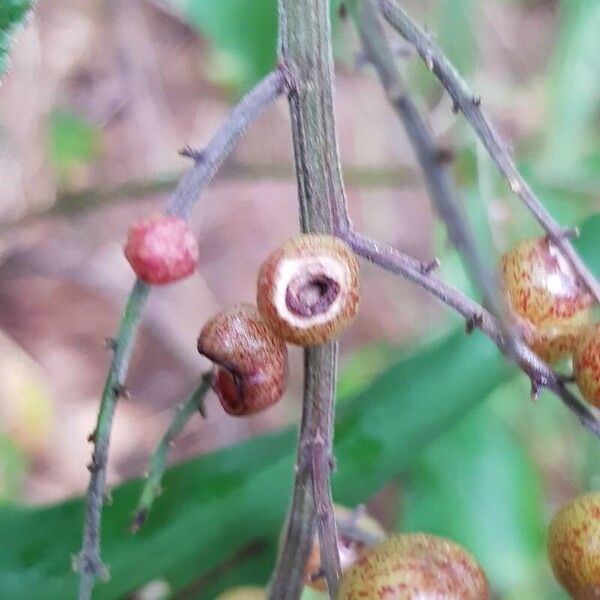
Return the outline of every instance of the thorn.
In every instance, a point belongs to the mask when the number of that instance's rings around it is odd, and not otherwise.
[[[520,194],[522,190],[522,187],[519,181],[513,178],[509,179],[509,185],[512,192],[516,194]]]
[[[531,388],[530,395],[531,399],[533,402],[537,402],[542,388],[538,382],[537,382],[533,379],[531,379]]]
[[[97,468],[95,463],[92,459],[92,461],[86,465],[86,467],[91,474],[95,473],[97,470]]]
[[[559,236],[563,238],[570,239],[575,239],[579,237],[580,236],[580,232],[579,228],[575,226],[576,227],[570,227],[561,229],[559,233]]]
[[[454,161],[455,157],[454,149],[447,147],[440,147],[435,150],[435,158],[439,164],[448,164]]]
[[[114,352],[118,348],[118,344],[116,339],[112,337],[106,337],[104,341],[104,347]]]
[[[476,313],[466,319],[465,332],[467,335],[471,334],[475,328],[481,327],[483,320],[483,315],[480,313]]]
[[[425,275],[429,275],[435,270],[440,267],[441,263],[437,257],[427,262],[421,264],[421,274]]]
[[[333,474],[337,469],[337,462],[335,458],[331,453],[328,458],[328,462],[330,470]]]
[[[125,384],[117,383],[114,387],[113,389],[114,393],[118,398],[122,398],[126,400],[130,400],[131,399],[131,395],[128,388]]]
[[[453,98],[452,103],[452,107],[451,109],[453,114],[458,114],[460,110],[460,106],[457,100]]]
[[[346,19],[347,15],[347,11],[346,6],[344,2],[341,2],[339,6],[338,13],[339,18],[343,20]]]
[[[194,150],[190,145],[185,145],[184,147],[178,150],[178,154],[184,157],[191,158],[196,162],[200,162],[203,158],[203,152],[200,150]]]
[[[95,443],[96,441],[96,430],[94,430],[88,435],[87,440],[90,443]]]
[[[472,102],[475,107],[480,107],[482,102],[481,96],[477,95],[474,95],[472,98]]]
[[[148,509],[144,508],[139,510],[135,513],[129,529],[130,533],[135,534],[139,532],[146,522],[148,515]]]

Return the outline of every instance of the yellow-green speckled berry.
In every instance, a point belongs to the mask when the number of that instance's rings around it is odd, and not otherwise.
[[[540,358],[551,363],[571,354],[574,349],[582,328],[588,324],[590,319],[590,308],[593,302],[591,295],[582,286],[569,264],[560,251],[547,237],[525,240],[501,258],[500,268],[503,285],[510,306],[515,316],[517,326],[524,340]]]
[[[216,600],[266,600],[267,596],[265,588],[250,586],[233,588],[224,592],[218,596]]]
[[[486,576],[481,568],[470,554],[457,544],[446,539],[431,535],[418,533],[392,536],[385,541],[365,550],[354,564],[344,574],[338,591],[337,600],[421,600],[425,599],[462,600],[488,600],[490,593]]]
[[[579,496],[560,509],[553,518],[549,529],[548,548],[549,560],[556,578],[575,600],[592,600],[600,598],[600,491]]]
[[[595,324],[587,329],[580,337],[576,346],[573,358],[573,370],[576,382],[582,394],[587,401],[594,406],[600,408],[600,324]]]

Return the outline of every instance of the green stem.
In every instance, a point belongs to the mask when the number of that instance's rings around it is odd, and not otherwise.
[[[167,467],[167,461],[169,450],[173,442],[196,412],[204,416],[204,399],[210,387],[212,379],[212,371],[203,375],[199,385],[186,401],[177,409],[169,426],[159,442],[148,463],[148,473],[131,526],[132,533],[137,533],[146,522],[154,501],[162,492],[162,480]]]
[[[150,290],[149,286],[137,279],[130,295],[115,339],[110,341],[113,348],[113,357],[103,392],[96,428],[91,438],[94,442],[94,449],[91,462],[88,467],[91,475],[87,493],[87,500],[83,539],[83,547],[76,563],[77,568],[81,574],[79,599],[90,599],[95,577],[106,579],[109,573],[100,558],[100,522],[105,490],[105,481],[111,430],[117,399],[127,394],[124,383],[132,351],[136,333],[140,323],[141,315]]]
[[[290,86],[289,100],[299,198],[302,232],[335,233],[339,219],[347,215],[344,188],[341,173],[333,112],[333,66],[329,4],[328,0],[279,0],[280,36],[280,63],[289,72]],[[299,437],[294,490],[282,546],[270,588],[269,600],[294,600],[300,597],[307,557],[314,542],[315,516],[321,551],[321,562],[327,582],[330,596],[334,598],[341,569],[340,565],[330,483],[336,373],[338,347],[335,341],[305,350],[303,413]],[[343,225],[350,225],[345,219]]]

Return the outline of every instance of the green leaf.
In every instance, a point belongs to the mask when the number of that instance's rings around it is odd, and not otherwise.
[[[164,479],[165,493],[155,504],[150,522],[135,538],[126,531],[140,490],[140,482],[130,482],[114,490],[112,505],[105,509],[103,533],[103,554],[111,569],[111,581],[98,587],[94,598],[107,600],[120,597],[152,579],[166,579],[175,591],[212,570],[253,540],[265,540],[265,552],[272,557],[291,491],[296,435],[294,428],[258,438],[172,468]],[[468,337],[460,332],[415,354],[396,361],[362,393],[342,404],[337,421],[335,451],[339,468],[333,478],[335,500],[350,506],[361,503],[409,466],[422,449],[486,397],[507,376],[508,368],[494,347],[479,334]],[[4,600],[41,597],[50,600],[73,597],[77,585],[76,576],[70,572],[70,555],[79,549],[83,513],[81,499],[44,509],[0,508],[0,597]],[[255,565],[252,581],[266,581],[273,562],[266,560]],[[228,585],[227,577],[222,577],[223,587]]]
[[[9,65],[9,54],[13,37],[19,30],[27,14],[31,7],[31,0],[0,0],[0,75],[4,75]]]
[[[245,91],[275,67],[277,44],[277,0],[169,0],[190,24],[211,40],[217,51],[210,71],[218,82],[230,85],[239,92]],[[336,11],[340,0],[335,0],[332,4],[332,11]]]
[[[560,32],[552,67],[552,85],[550,94],[551,112],[548,122],[552,124],[548,131],[543,160],[543,168],[555,177],[560,175],[568,177],[570,172],[579,170],[582,157],[596,146],[595,137],[597,130],[597,117],[600,106],[600,52],[598,52],[598,33],[600,29],[600,2],[589,0],[571,0],[560,3],[561,12],[558,30]]]
[[[597,240],[600,240],[600,214],[596,214],[582,223],[580,227],[580,236],[572,242],[580,256],[585,262],[597,279],[600,278],[600,245]]]
[[[438,24],[435,30],[440,46],[460,73],[464,76],[468,76],[473,70],[477,48],[472,19],[476,19],[476,11],[478,4],[470,0],[442,0],[439,4],[437,19]]]
[[[497,592],[526,587],[530,583],[543,545],[542,500],[539,476],[518,440],[514,438],[487,403],[428,448],[408,477],[407,483],[406,510],[400,527],[412,531],[426,531],[451,538],[468,548],[479,560]]]
[[[100,150],[100,133],[95,127],[71,112],[66,110],[58,109],[51,114],[50,121],[50,157],[57,169],[64,174],[73,168],[92,161],[98,154]]]
[[[0,505],[5,502],[16,500],[20,494],[22,482],[26,471],[27,461],[24,452],[8,437],[0,433]]]

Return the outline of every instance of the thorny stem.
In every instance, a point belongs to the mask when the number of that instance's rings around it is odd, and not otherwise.
[[[542,361],[520,340],[515,340],[510,350],[495,319],[486,309],[451,286],[433,275],[425,268],[415,268],[413,259],[404,255],[392,247],[375,241],[349,229],[339,234],[347,242],[356,254],[393,273],[414,283],[462,315],[466,320],[468,329],[478,328],[489,337],[508,358],[514,360],[530,379],[534,388],[546,388],[554,393],[575,414],[582,424],[600,438],[600,420],[595,411],[584,404],[566,388],[564,380],[554,372]]]
[[[333,65],[328,0],[279,0],[279,54],[281,66],[288,71],[290,80],[289,101],[302,227],[302,231],[333,233],[334,214],[347,215],[334,123],[332,89]],[[341,570],[340,566],[330,484],[330,476],[337,355],[337,342],[330,342],[324,345],[306,349],[305,354],[303,411],[300,429],[294,489],[282,547],[269,591],[269,600],[296,600],[301,594],[306,562],[314,540],[316,514],[322,562],[330,596],[334,598]]]
[[[489,269],[482,259],[473,234],[458,198],[451,176],[444,161],[440,159],[439,152],[432,135],[420,112],[408,93],[379,19],[376,0],[352,0],[349,5],[361,39],[368,60],[373,64],[390,103],[403,124],[422,170],[430,196],[440,216],[446,224],[451,240],[457,249],[475,281],[482,290],[485,305],[499,318],[506,338],[514,342],[512,332],[495,273]]]
[[[80,600],[90,598],[95,578],[108,579],[108,571],[102,562],[100,554],[100,522],[105,490],[106,466],[113,418],[118,397],[126,394],[124,383],[128,368],[135,337],[150,289],[148,285],[138,280],[135,284],[126,305],[116,338],[112,341],[113,357],[104,389],[96,428],[91,438],[95,444],[91,462],[88,466],[91,475],[88,489],[82,551],[75,561],[75,567],[81,573],[79,596]]]
[[[131,531],[136,534],[146,522],[155,499],[162,491],[162,480],[167,467],[167,461],[169,450],[175,439],[181,432],[193,415],[197,413],[204,417],[204,399],[210,387],[213,373],[208,371],[202,377],[199,385],[185,402],[178,407],[170,424],[160,440],[149,461],[147,477],[131,525]]]
[[[113,342],[114,352],[103,393],[95,431],[90,439],[95,443],[90,468],[91,475],[86,497],[85,518],[82,549],[75,561],[75,566],[80,573],[79,600],[90,600],[96,577],[107,578],[108,572],[101,559],[100,552],[101,517],[105,491],[106,470],[113,417],[118,397],[127,393],[124,387],[131,353],[144,306],[150,290],[148,285],[137,280],[127,302],[126,308],[116,337]],[[281,70],[277,70],[267,76],[233,108],[227,119],[202,152],[195,155],[195,164],[182,177],[166,212],[185,218],[189,218],[194,203],[251,122],[284,91],[285,77]]]
[[[599,303],[600,301],[600,284],[580,258],[570,243],[564,228],[558,224],[537,197],[519,172],[509,150],[483,109],[481,98],[473,94],[464,80],[450,62],[422,28],[418,26],[395,0],[377,0],[382,13],[390,24],[404,38],[414,46],[428,68],[439,80],[449,94],[456,109],[460,109],[482,142],[496,166],[508,182],[510,188],[524,203],[553,242],[569,261],[579,278]]]

